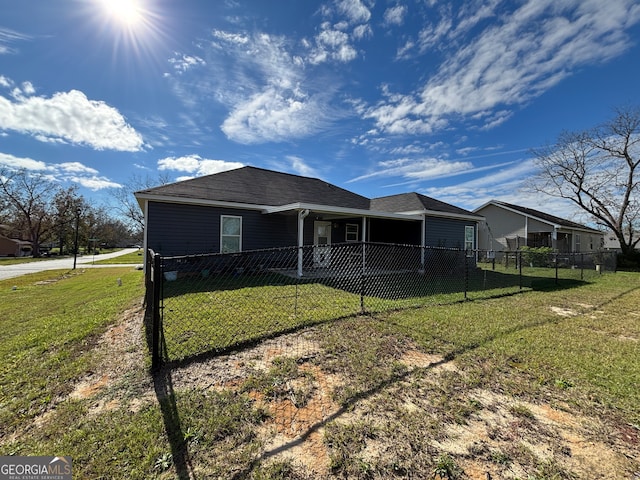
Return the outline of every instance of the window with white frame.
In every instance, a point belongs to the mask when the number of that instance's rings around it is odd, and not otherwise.
[[[221,215],[221,226],[220,249],[221,253],[229,253],[240,252],[242,248],[242,217],[236,216]]]
[[[346,236],[345,238],[346,242],[357,242],[359,237],[359,225],[357,224],[346,224]]]
[[[470,251],[474,250],[475,246],[475,230],[473,226],[465,226],[465,247],[464,247],[466,251]]]
[[[575,234],[575,252],[580,252],[581,250],[581,238],[580,234]]]

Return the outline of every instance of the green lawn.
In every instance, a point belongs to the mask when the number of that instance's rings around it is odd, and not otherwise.
[[[315,376],[300,366],[307,362],[346,379],[335,387],[334,396],[349,412],[367,399],[369,418],[328,422],[320,440],[330,453],[332,478],[398,478],[417,468],[431,478],[435,472],[449,472],[449,478],[461,478],[457,465],[469,461],[469,455],[452,456],[434,448],[432,439],[443,439],[443,426],[462,424],[484,406],[469,394],[479,388],[510,395],[515,399],[565,404],[597,419],[601,428],[593,439],[607,441],[616,426],[640,425],[640,274],[622,273],[590,277],[589,281],[568,283],[563,288],[525,289],[510,286],[502,297],[460,299],[459,292],[447,302],[411,308],[336,321],[329,320],[360,302],[357,295],[325,285],[245,286],[218,292],[198,292],[189,297],[176,281],[164,306],[170,310],[178,300],[196,302],[212,295],[221,310],[212,318],[195,314],[187,320],[210,339],[206,345],[178,322],[167,326],[169,334],[181,342],[169,347],[196,351],[229,342],[228,332],[237,321],[227,313],[239,298],[275,311],[276,325],[258,321],[261,307],[245,307],[243,324],[246,337],[302,326],[295,317],[296,308],[314,312],[310,319],[322,350],[311,359],[278,360],[268,371],[258,370],[235,390],[233,385],[173,390],[170,371],[151,380],[147,353],[141,356],[141,363],[119,380],[122,385],[85,399],[68,398],[74,382],[100,368],[95,353],[97,337],[127,308],[142,301],[142,272],[116,268],[36,274],[0,282],[0,450],[5,454],[36,455],[72,455],[77,478],[310,478],[290,461],[256,460],[268,447],[263,438],[271,415],[256,398],[283,395],[303,403]],[[523,450],[486,451],[487,461],[495,467],[518,461],[528,467],[526,479],[579,478],[565,468]],[[421,372],[410,375],[398,359],[411,344],[455,362],[460,371],[442,376],[443,384],[429,384]],[[335,301],[319,303],[316,296],[294,305],[291,289],[322,288]],[[387,465],[364,447],[372,442],[381,449],[385,439],[392,442],[395,461]],[[531,412],[516,404],[511,411],[530,423]],[[612,466],[611,478],[627,478]],[[418,400],[427,410],[412,413]],[[553,458],[570,459],[560,448]],[[368,420],[376,411],[385,419]],[[111,408],[95,408],[117,400]]]
[[[140,249],[134,252],[118,256],[113,258],[100,260],[100,255],[95,255],[95,264],[102,264],[106,265],[111,264],[143,264],[145,259],[144,258],[144,251]]]
[[[122,310],[140,300],[143,289],[142,272],[116,268],[45,272],[27,275],[0,282],[0,359],[0,385],[2,393],[0,400],[0,436],[4,436],[14,428],[29,422],[36,416],[49,409],[59,397],[69,393],[72,382],[91,368],[91,344],[94,338],[105,330]]]

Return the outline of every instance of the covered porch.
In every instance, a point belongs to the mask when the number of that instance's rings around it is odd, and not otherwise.
[[[318,205],[298,203],[265,209],[263,214],[295,215],[297,220],[297,241],[298,253],[296,275],[302,277],[332,266],[337,260],[332,254],[332,244],[347,244],[352,243],[359,248],[364,242],[375,242],[424,246],[425,239],[424,230],[425,215],[411,215]],[[309,259],[309,249],[302,249],[306,246],[313,245],[311,257]],[[353,258],[362,258],[362,252],[354,253]],[[341,263],[349,263],[349,258],[340,258]]]

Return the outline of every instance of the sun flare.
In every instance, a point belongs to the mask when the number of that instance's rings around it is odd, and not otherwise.
[[[107,15],[113,20],[127,26],[133,26],[143,20],[144,16],[144,10],[140,0],[100,0],[102,7]]]

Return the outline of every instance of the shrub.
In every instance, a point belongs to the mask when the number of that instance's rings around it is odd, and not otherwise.
[[[543,267],[548,266],[553,250],[551,247],[533,247],[523,246],[521,248],[522,260],[523,264],[531,265],[531,267]]]

